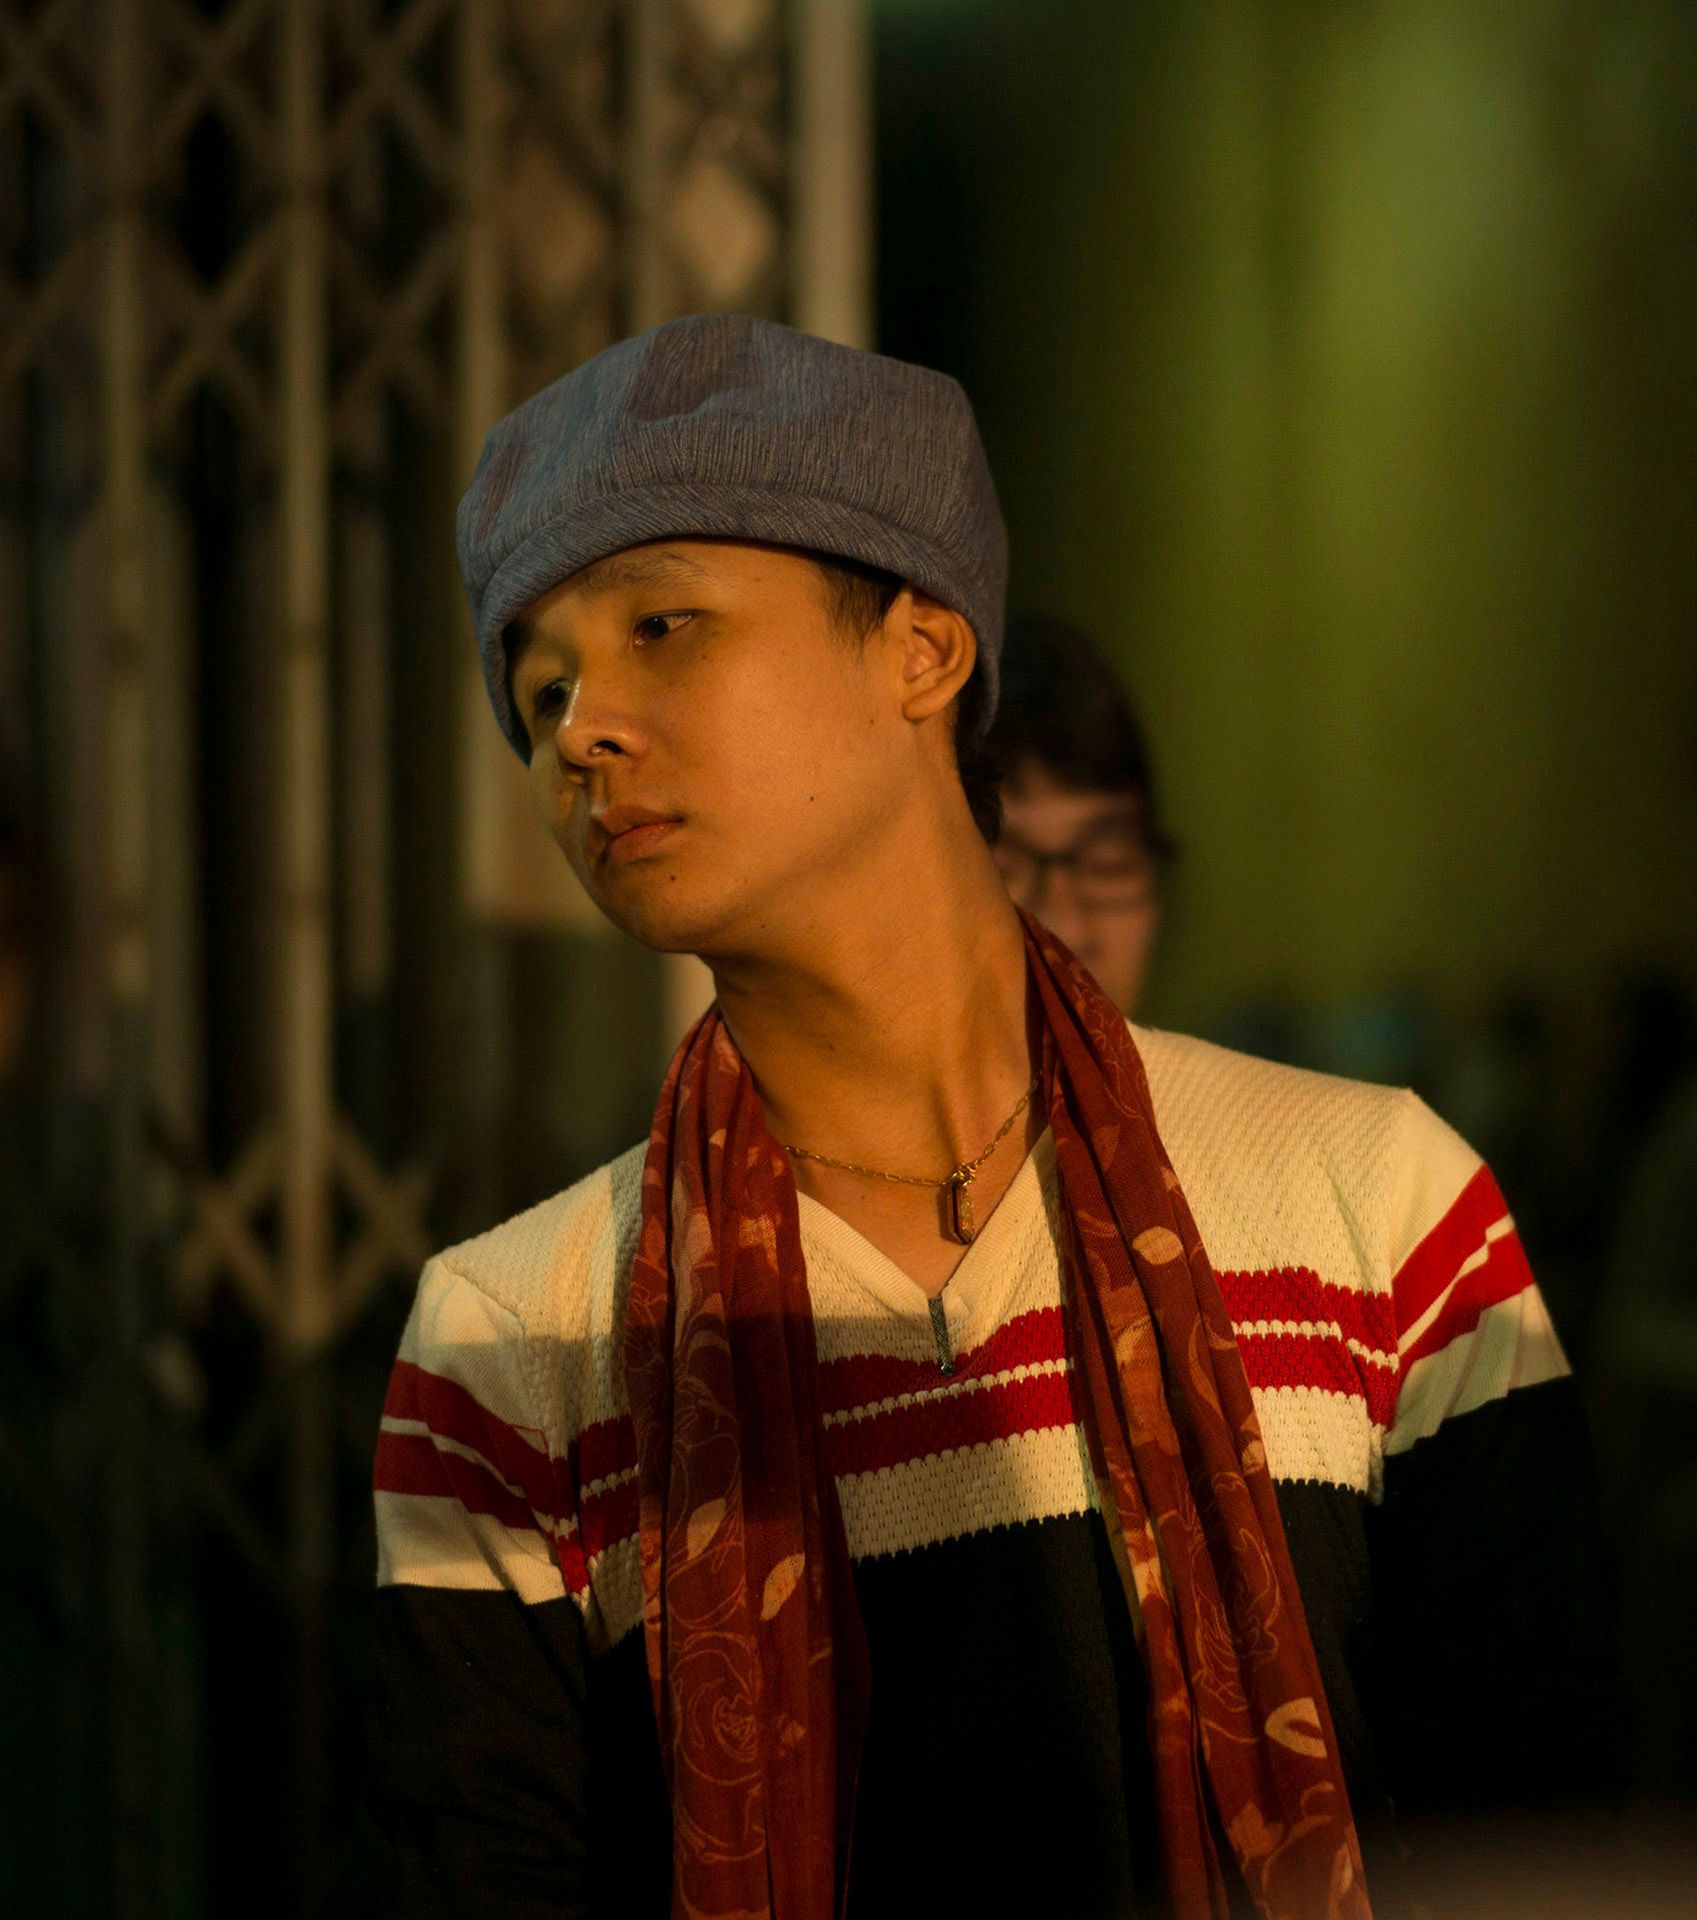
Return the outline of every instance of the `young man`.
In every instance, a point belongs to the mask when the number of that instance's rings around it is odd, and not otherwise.
[[[1110,999],[1127,1015],[1134,1013],[1145,981],[1160,915],[1160,878],[1174,848],[1159,821],[1150,757],[1136,713],[1114,668],[1087,634],[1063,621],[1027,615],[1010,621],[1004,638],[998,705],[987,745],[1000,776],[1001,820],[994,853],[1014,902],[1048,926],[1086,967]]]
[[[1594,1537],[1567,1371],[1490,1174],[1413,1096],[1313,1077],[1128,1026],[1068,953],[1011,905],[958,773],[957,746],[994,711],[1004,565],[1002,524],[966,400],[948,379],[748,319],[699,316],[619,344],[530,401],[494,431],[460,515],[460,552],[492,702],[563,852],[610,916],[644,942],[705,957],[719,998],[674,1060],[649,1140],[554,1200],[429,1263],[396,1369],[375,1470],[381,1548],[372,1796],[388,1855],[371,1903],[402,1914],[691,1916],[1212,1915],[1243,1901],[1267,1916],[1366,1915],[1369,1885],[1398,1861],[1390,1812],[1548,1795],[1589,1728]]]

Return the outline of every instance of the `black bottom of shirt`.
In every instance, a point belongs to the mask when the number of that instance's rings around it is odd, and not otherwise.
[[[1439,1435],[1387,1463],[1385,1506],[1321,1483],[1278,1486],[1280,1512],[1335,1728],[1377,1912],[1399,1914],[1443,1853],[1446,1820],[1596,1803],[1614,1746],[1606,1641],[1597,1607],[1599,1546],[1585,1441],[1571,1382],[1560,1379],[1449,1420]],[[1078,1920],[1162,1913],[1143,1667],[1099,1516],[1083,1515],[1004,1528],[857,1564],[854,1579],[870,1645],[873,1688],[850,1877],[849,1920],[1006,1920],[1050,1912]],[[513,1593],[398,1586],[378,1594],[367,1856],[341,1886],[337,1912],[367,1920],[668,1920],[671,1824],[639,1630],[600,1658],[587,1655],[581,1613],[569,1599],[526,1607]],[[1416,1828],[1439,1837],[1409,1852]]]

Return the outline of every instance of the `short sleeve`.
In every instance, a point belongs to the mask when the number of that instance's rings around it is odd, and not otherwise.
[[[440,1258],[426,1267],[391,1377],[374,1464],[379,1586],[402,1585],[450,1590],[509,1590],[531,1605],[569,1595],[581,1602],[587,1588],[570,1461],[551,1455],[547,1435],[529,1398],[522,1331],[516,1316]]]
[[[1567,1376],[1570,1369],[1524,1253],[1509,1207],[1491,1171],[1461,1137],[1413,1095],[1408,1095],[1390,1221],[1390,1272],[1397,1345],[1397,1394],[1383,1450],[1390,1459],[1436,1434],[1445,1421],[1478,1409],[1516,1389]]]

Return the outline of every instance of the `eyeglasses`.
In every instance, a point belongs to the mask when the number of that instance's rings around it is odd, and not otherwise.
[[[1011,896],[1021,905],[1034,910],[1047,889],[1051,872],[1062,872],[1068,877],[1078,906],[1091,911],[1133,911],[1153,906],[1159,888],[1156,862],[1140,833],[1129,825],[1111,821],[1092,826],[1071,846],[1050,850],[1038,848],[1004,829],[992,851]]]

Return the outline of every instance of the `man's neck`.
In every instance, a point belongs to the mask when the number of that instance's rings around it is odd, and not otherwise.
[[[721,1009],[760,1090],[776,1138],[845,1160],[895,1171],[940,1172],[979,1152],[1031,1078],[1025,1018],[1025,966],[1022,929],[988,852],[975,833],[968,841],[945,820],[875,859],[840,890],[821,886],[774,952],[712,961]]]

